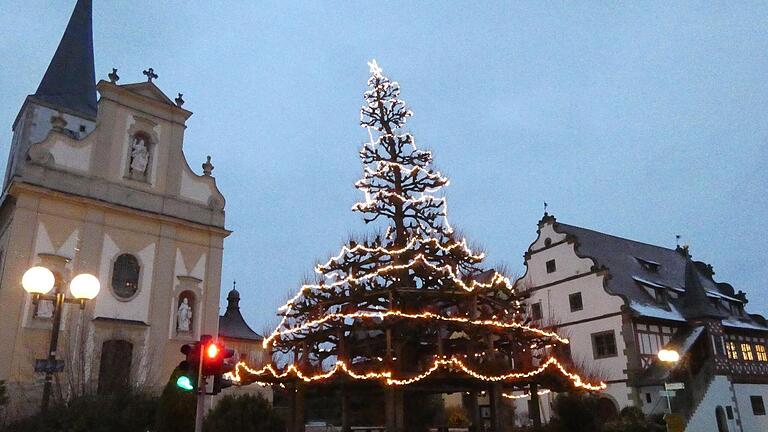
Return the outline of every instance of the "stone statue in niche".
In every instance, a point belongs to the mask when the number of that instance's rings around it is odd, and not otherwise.
[[[149,160],[149,151],[147,139],[141,135],[135,136],[131,147],[130,159],[130,171],[132,175],[145,176]]]
[[[179,307],[177,313],[177,332],[190,332],[191,327],[192,313],[192,308],[190,307],[188,298],[184,297]]]

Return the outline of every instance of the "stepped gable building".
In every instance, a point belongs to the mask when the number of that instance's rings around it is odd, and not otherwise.
[[[715,281],[712,265],[692,260],[687,247],[667,248],[634,241],[559,222],[546,212],[538,224],[538,236],[525,254],[526,275],[518,282],[527,293],[531,315],[537,325],[555,328],[571,340],[569,355],[573,361],[600,374],[610,387],[603,394],[606,410],[615,412],[626,406],[640,407],[646,414],[667,412],[667,400],[659,395],[665,381],[683,382],[686,387],[671,399],[672,411],[683,414],[688,431],[745,432],[768,430],[765,406],[768,401],[768,325],[764,317],[746,312],[747,296],[726,283]],[[657,352],[663,348],[676,349],[682,358],[671,370],[658,361]],[[548,416],[548,403],[544,402],[541,410]],[[519,409],[527,411],[525,404],[519,403]]]
[[[191,112],[182,107],[181,96],[172,101],[156,84],[157,76],[152,69],[144,70],[145,81],[123,84],[114,69],[108,79],[95,83],[91,0],[78,0],[66,30],[36,92],[26,98],[13,124],[13,135],[0,204],[0,347],[0,379],[8,382],[12,413],[22,406],[37,408],[42,386],[33,366],[35,359],[46,358],[51,331],[52,304],[43,300],[35,304],[19,283],[29,267],[42,264],[68,278],[80,273],[91,273],[99,279],[102,292],[83,309],[65,304],[57,357],[65,361],[65,370],[56,378],[64,395],[77,388],[109,393],[123,385],[162,386],[180,359],[179,347],[204,333],[217,334],[223,240],[230,232],[225,229],[224,198],[216,185],[209,159],[199,176],[189,166],[183,152],[184,131]]]

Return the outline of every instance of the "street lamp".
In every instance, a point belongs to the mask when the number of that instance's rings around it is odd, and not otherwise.
[[[72,297],[66,297],[63,287],[65,282],[60,274],[55,274],[47,268],[42,266],[34,266],[27,270],[22,277],[22,285],[25,291],[31,294],[35,305],[41,300],[47,300],[52,301],[54,306],[53,313],[52,331],[48,355],[44,368],[45,378],[41,410],[45,412],[49,405],[52,383],[53,373],[58,370],[56,356],[61,320],[61,314],[64,303],[70,303],[79,304],[81,309],[84,309],[86,301],[95,298],[100,290],[99,280],[93,275],[86,273],[80,274],[74,277],[69,284]],[[54,290],[53,294],[48,293]]]
[[[669,367],[671,372],[672,367],[680,360],[680,355],[676,350],[670,349],[661,349],[657,354],[658,359]],[[673,390],[668,390],[666,385],[668,380],[665,380],[665,392],[667,400],[669,414],[672,414],[671,408],[670,393]]]

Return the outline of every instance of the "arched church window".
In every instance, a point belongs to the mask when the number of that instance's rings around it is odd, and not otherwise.
[[[140,265],[136,257],[129,254],[121,254],[115,261],[113,266],[112,281],[112,288],[114,293],[118,298],[126,300],[132,298],[138,290],[139,284]]]
[[[176,325],[177,333],[183,334],[184,333],[193,333],[193,327],[195,296],[192,291],[184,291],[179,295],[178,302],[178,306],[176,316]]]
[[[138,180],[147,180],[151,155],[151,141],[148,135],[142,132],[138,132],[132,136],[129,151],[128,173],[130,178]]]

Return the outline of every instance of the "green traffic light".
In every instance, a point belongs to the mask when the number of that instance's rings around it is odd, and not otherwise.
[[[189,377],[183,375],[177,378],[176,385],[181,389],[189,391],[189,390],[193,390],[194,388]]]

